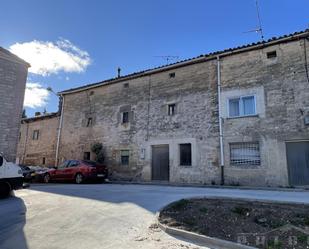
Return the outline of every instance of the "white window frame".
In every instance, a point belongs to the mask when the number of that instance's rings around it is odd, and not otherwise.
[[[256,97],[255,93],[250,95],[246,95],[231,97],[227,99],[227,104],[228,118],[248,117],[252,116],[256,116],[257,114]],[[255,113],[254,114],[250,114],[246,115],[244,114],[243,105],[243,98],[247,98],[248,97],[253,97],[254,101],[254,109]],[[239,99],[239,115],[237,116],[231,116],[230,114],[230,110],[229,106],[230,104],[230,100],[234,100],[235,99]]]

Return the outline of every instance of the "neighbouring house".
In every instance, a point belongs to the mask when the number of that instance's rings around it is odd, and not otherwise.
[[[21,119],[21,124],[18,147],[17,152],[17,161],[21,164],[26,165],[49,166],[55,166],[56,155],[57,139],[58,128],[59,122],[59,112],[53,113],[42,114],[37,112],[35,117]]]
[[[67,159],[94,159],[95,155],[91,150],[91,146],[98,142],[103,144],[106,164],[113,179],[141,181],[168,181],[174,183],[220,184],[266,186],[309,185],[309,82],[308,69],[309,47],[309,30],[299,32],[256,43],[212,53],[172,64],[99,82],[60,92],[63,106],[59,122],[59,145],[57,153],[58,164]]]
[[[18,140],[21,116],[22,116],[22,110],[24,98],[27,75],[30,64],[21,59],[0,46],[0,117],[0,150],[9,161],[15,161],[16,157],[16,152]]]

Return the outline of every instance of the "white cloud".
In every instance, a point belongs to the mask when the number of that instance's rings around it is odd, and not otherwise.
[[[47,102],[49,95],[49,91],[44,88],[40,83],[27,83],[26,86],[25,97],[24,101],[24,105],[25,107],[36,108],[45,106],[47,103]]]
[[[16,43],[10,46],[9,50],[32,65],[29,69],[29,72],[40,75],[45,76],[52,74],[56,74],[61,71],[68,72],[83,72],[91,62],[88,52],[84,51],[80,49],[69,41],[68,39],[61,39],[55,42],[34,40],[30,42],[20,43]]]

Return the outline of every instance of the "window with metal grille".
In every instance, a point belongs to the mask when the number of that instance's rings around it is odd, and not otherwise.
[[[180,165],[185,166],[191,166],[192,164],[191,146],[191,145],[192,144],[188,143],[186,144],[179,144],[180,154]]]
[[[91,127],[92,125],[92,120],[93,122],[92,118],[88,118],[87,123],[87,127]]]
[[[244,143],[231,143],[230,146],[230,164],[235,166],[242,165],[260,165],[260,154],[259,143],[257,142],[248,142]]]
[[[128,123],[129,121],[129,112],[123,112],[122,115],[122,121],[123,125],[124,123]]]
[[[34,140],[38,140],[39,138],[39,130],[34,130],[33,132],[32,139]]]
[[[237,117],[254,115],[256,114],[256,110],[255,105],[256,105],[255,100],[255,96],[253,95],[251,96],[245,96],[237,98],[229,99],[228,101],[229,117]]]
[[[129,150],[121,150],[121,164],[124,165],[129,165]]]

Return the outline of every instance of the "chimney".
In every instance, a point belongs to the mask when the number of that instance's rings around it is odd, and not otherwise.
[[[118,78],[121,77],[121,68],[119,66],[117,70],[118,72]]]
[[[41,112],[35,112],[35,115],[36,117],[41,115]]]

